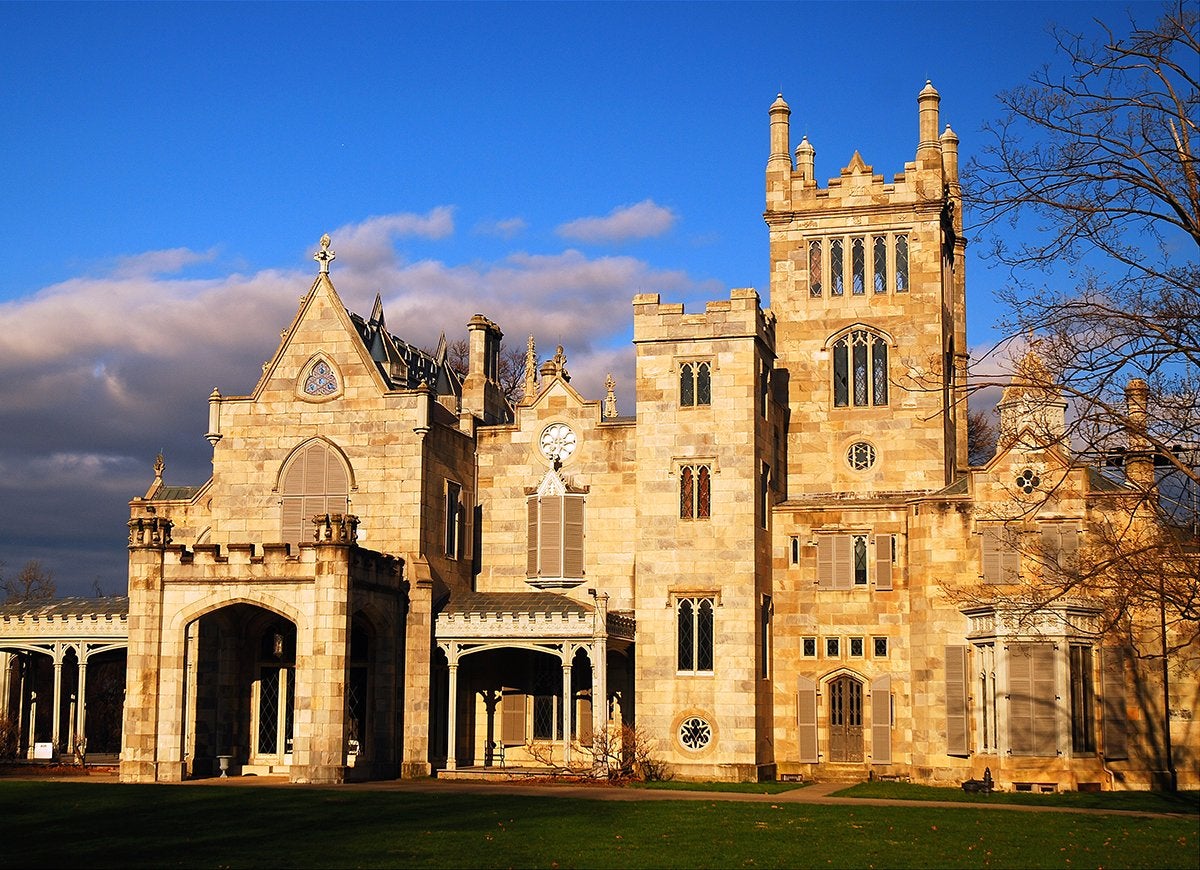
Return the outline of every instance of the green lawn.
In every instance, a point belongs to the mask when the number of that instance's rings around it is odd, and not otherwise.
[[[665,790],[765,794],[777,794],[806,787],[809,783],[799,782],[780,782],[776,781],[760,782],[699,782],[679,780],[668,780],[664,781],[636,782],[627,783],[622,787],[656,790]]]
[[[1195,817],[1153,818],[922,807],[848,807],[702,800],[618,802],[554,797],[403,792],[330,788],[183,785],[165,786],[62,782],[0,781],[0,817],[3,821],[2,867],[562,867],[1127,867],[1200,867],[1200,823]]]

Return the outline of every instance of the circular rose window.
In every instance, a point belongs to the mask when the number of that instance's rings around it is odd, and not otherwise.
[[[708,722],[699,717],[689,717],[682,722],[679,729],[679,741],[687,749],[695,751],[701,750],[708,746],[712,739],[712,729]]]
[[[876,452],[874,447],[870,444],[866,442],[857,442],[850,447],[847,453],[847,459],[848,463],[854,470],[861,471],[869,469],[875,463],[876,457]]]

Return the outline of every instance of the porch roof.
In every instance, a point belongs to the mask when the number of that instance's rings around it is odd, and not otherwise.
[[[591,638],[594,634],[594,607],[557,593],[537,591],[510,593],[468,593],[451,596],[436,616],[435,637],[441,640],[482,638]]]

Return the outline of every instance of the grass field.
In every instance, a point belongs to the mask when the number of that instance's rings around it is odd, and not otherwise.
[[[981,804],[1010,804],[1031,806],[1060,807],[1167,813],[1200,814],[1200,792],[1193,791],[1171,794],[1160,792],[1131,791],[1117,792],[1066,792],[1058,794],[1041,794],[1014,792],[997,792],[989,794],[968,794],[960,788],[935,787],[896,782],[877,781],[857,784],[834,793],[838,797],[878,798],[917,801],[947,801]]]
[[[0,817],[3,833],[0,867],[169,867],[825,867],[1126,867],[1187,868],[1200,866],[1200,819],[1192,817],[1156,818],[1091,814],[1033,813],[975,808],[822,806],[765,802],[735,803],[719,799],[621,802],[542,797],[287,787],[154,786],[67,782],[0,781]]]

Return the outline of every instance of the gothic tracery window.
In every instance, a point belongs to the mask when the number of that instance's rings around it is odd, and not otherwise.
[[[862,329],[853,331],[837,340],[833,347],[833,387],[835,407],[888,405],[888,350],[886,340]]]
[[[677,670],[682,673],[709,673],[713,672],[714,652],[714,599],[710,597],[690,597],[679,599],[676,604],[677,620]]]
[[[331,366],[324,360],[317,360],[310,368],[304,384],[304,391],[306,395],[319,398],[335,394],[338,390],[338,384],[336,376]]]

